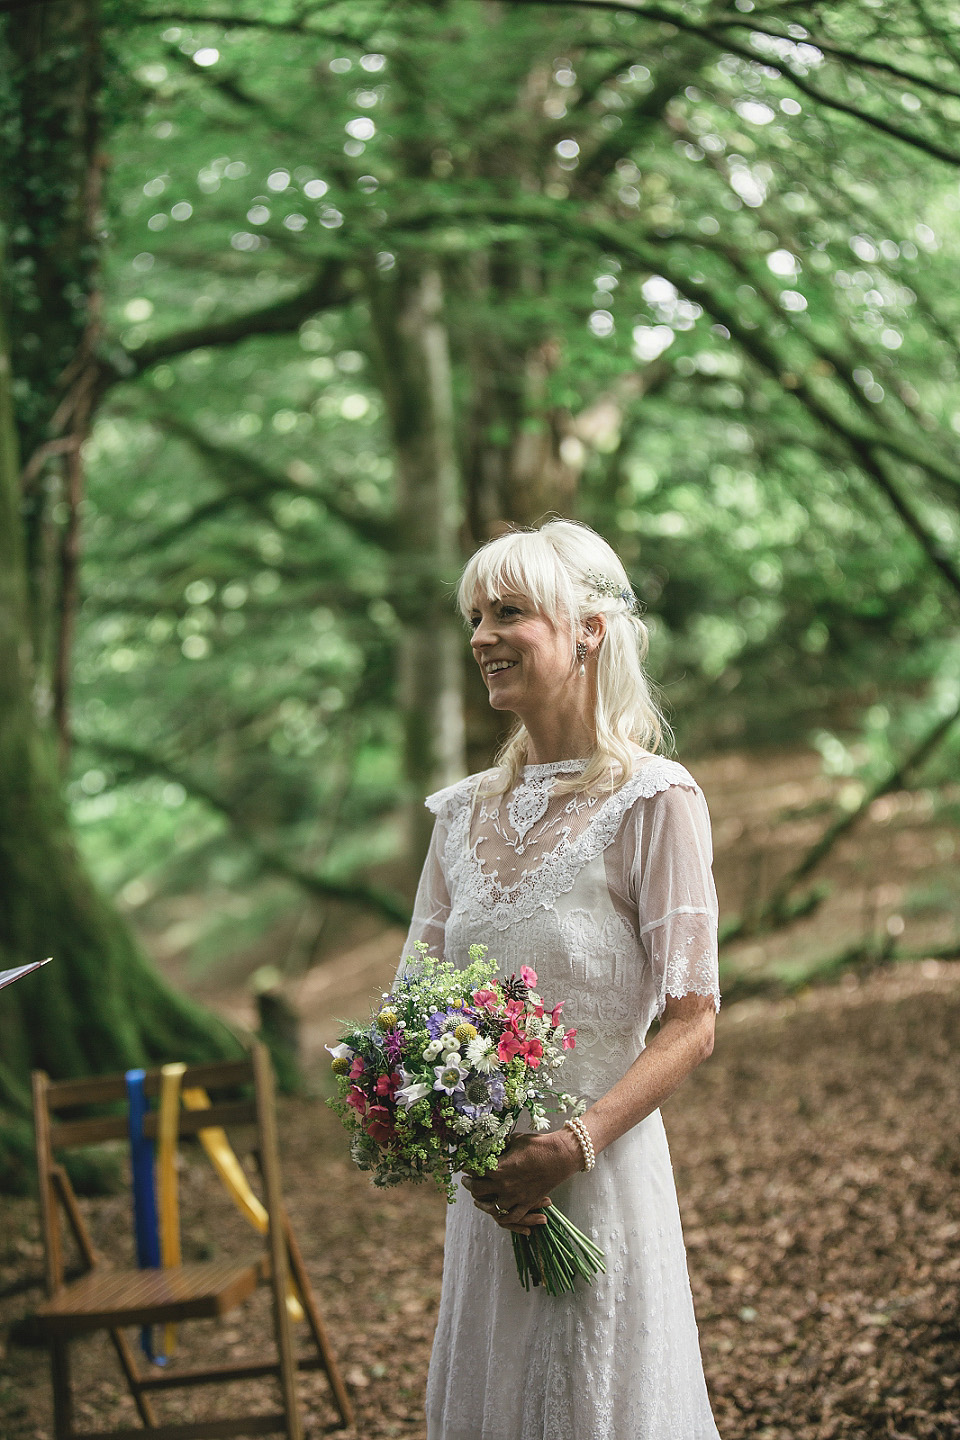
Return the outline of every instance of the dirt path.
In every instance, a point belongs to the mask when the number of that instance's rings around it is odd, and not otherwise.
[[[741,1004],[723,1015],[715,1055],[668,1104],[666,1119],[677,1175],[708,1379],[723,1440],[862,1440],[956,1440],[960,1435],[960,1066],[960,965],[927,964],[779,1004]],[[321,1103],[301,1100],[283,1105],[284,1168],[288,1200],[332,1334],[357,1402],[361,1440],[423,1439],[422,1396],[439,1289],[444,1203],[423,1188],[377,1193],[347,1164],[338,1124]],[[51,1440],[46,1355],[8,1340],[0,1364],[0,1434],[4,1440]],[[201,1160],[191,1156],[183,1174],[183,1206],[199,1220],[195,1256],[249,1244]],[[85,1394],[80,1423],[97,1429],[131,1412],[121,1396],[113,1355],[98,1339],[75,1347]],[[4,1200],[0,1212],[0,1293],[40,1275],[34,1203]],[[237,1360],[259,1353],[264,1313],[260,1300],[224,1323],[185,1327],[190,1361],[228,1354]],[[130,1242],[127,1200],[84,1201],[102,1241]],[[332,1418],[322,1379],[305,1381],[310,1434],[323,1433]],[[38,1287],[0,1297],[0,1336],[36,1302]]]

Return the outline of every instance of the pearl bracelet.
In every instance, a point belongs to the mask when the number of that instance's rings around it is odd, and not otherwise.
[[[572,1118],[564,1121],[564,1127],[570,1130],[575,1136],[579,1144],[583,1161],[582,1168],[584,1172],[589,1172],[595,1167],[596,1161],[595,1149],[587,1128],[579,1118]]]

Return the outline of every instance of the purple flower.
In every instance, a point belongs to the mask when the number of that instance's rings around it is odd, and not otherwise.
[[[487,1077],[473,1073],[464,1083],[462,1089],[453,1096],[455,1108],[461,1113],[472,1119],[477,1119],[483,1115],[502,1110],[505,1099],[505,1084],[501,1073]]]
[[[403,1048],[403,1032],[396,1030],[387,1033],[384,1037],[384,1049],[387,1057],[392,1065],[398,1064],[402,1056]]]
[[[444,1010],[438,1011],[427,1019],[427,1027],[432,1039],[436,1039],[462,1021],[468,1018],[471,1012],[465,1007],[449,1007]]]

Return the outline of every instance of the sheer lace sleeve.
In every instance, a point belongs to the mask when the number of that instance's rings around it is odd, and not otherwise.
[[[433,955],[440,958],[444,957],[445,923],[450,911],[450,899],[442,861],[448,826],[447,820],[438,816],[419,881],[411,922],[398,969],[398,976],[403,973],[407,957],[414,953],[414,944],[424,940]]]
[[[639,827],[631,886],[639,914],[640,937],[649,957],[657,987],[657,1014],[662,1015],[667,996],[681,997],[690,993],[713,997],[718,1009],[720,1004],[717,948],[718,904],[712,873],[712,840],[709,814],[702,792],[693,785],[674,785],[636,807],[644,813],[636,818]]]

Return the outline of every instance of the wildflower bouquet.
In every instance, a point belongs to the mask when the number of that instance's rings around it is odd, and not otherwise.
[[[382,1187],[432,1178],[452,1204],[456,1196],[453,1177],[460,1170],[479,1177],[495,1169],[525,1109],[536,1132],[550,1129],[549,1112],[582,1113],[583,1103],[556,1088],[555,1079],[567,1051],[575,1046],[575,1030],[566,1030],[561,1022],[562,1001],[549,1012],[536,992],[537,973],[523,966],[519,978],[498,979],[498,962],[486,958],[486,946],[472,945],[469,964],[463,971],[429,956],[424,943],[367,1025],[350,1026],[330,1050],[339,1093],[330,1103],[352,1135],[351,1154],[358,1167],[372,1172],[374,1184]],[[553,1205],[545,1208],[546,1223],[525,1236],[512,1235],[519,1277],[525,1288],[542,1283],[551,1295],[573,1290],[576,1274],[588,1279],[604,1268],[603,1253]]]

